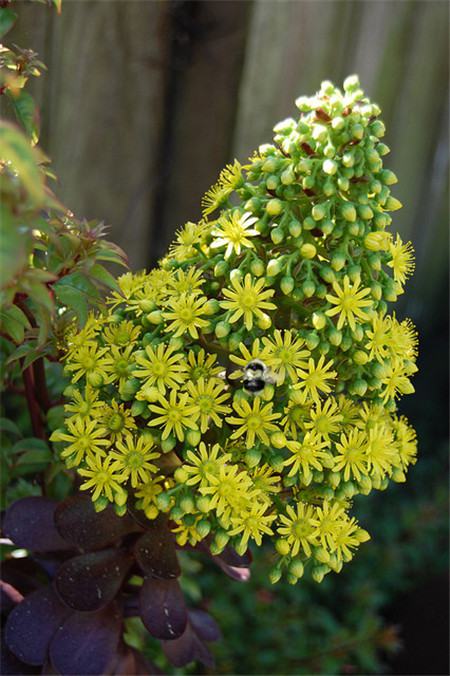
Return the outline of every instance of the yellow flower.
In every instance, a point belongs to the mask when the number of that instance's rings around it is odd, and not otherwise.
[[[224,380],[218,376],[224,371],[223,367],[217,362],[217,358],[215,354],[207,354],[204,349],[201,349],[197,352],[189,350],[186,363],[186,374],[188,379],[195,383],[201,378],[211,381],[224,383]]]
[[[187,222],[184,227],[177,231],[175,242],[169,247],[169,256],[180,262],[184,262],[192,258],[198,254],[198,248],[201,244],[208,228],[208,224],[204,222],[195,223],[191,222]]]
[[[260,397],[255,397],[252,401],[252,406],[245,400],[233,402],[233,407],[239,417],[229,417],[225,419],[232,425],[237,425],[240,427],[229,438],[236,439],[246,434],[246,447],[250,448],[254,445],[256,436],[267,446],[271,443],[267,434],[278,430],[277,426],[272,422],[282,415],[279,413],[273,413],[272,408],[272,403],[262,404]]]
[[[202,291],[201,288],[204,282],[203,274],[202,271],[194,267],[190,267],[185,271],[181,269],[177,270],[174,276],[172,276],[170,284],[171,290],[177,294],[185,294],[193,296],[202,295]]]
[[[189,394],[185,393],[180,394],[178,399],[177,390],[171,390],[168,400],[160,397],[160,405],[149,405],[150,410],[160,416],[150,420],[148,424],[151,426],[163,426],[162,439],[164,440],[170,436],[173,432],[180,441],[184,441],[185,435],[184,428],[197,429],[196,421],[199,415],[199,411],[189,398]]]
[[[270,338],[264,337],[263,342],[269,353],[269,358],[277,372],[281,383],[283,383],[287,374],[293,383],[297,382],[299,378],[298,374],[299,370],[306,367],[306,361],[310,356],[310,351],[306,348],[303,340],[291,330],[287,330],[281,331],[276,329]]]
[[[318,542],[314,520],[316,512],[314,507],[305,503],[298,502],[296,511],[288,504],[286,508],[287,515],[280,514],[280,521],[282,525],[277,529],[279,534],[283,536],[291,548],[291,556],[296,557],[301,548],[307,557],[312,556],[311,545],[316,546]]]
[[[374,358],[381,362],[389,356],[389,346],[392,340],[391,336],[392,318],[388,316],[385,317],[376,313],[374,313],[371,320],[371,327],[366,330],[366,335],[369,339],[365,346],[370,350],[369,356],[370,360]]]
[[[344,509],[338,502],[331,502],[324,500],[322,507],[316,507],[316,515],[312,522],[316,529],[315,534],[319,540],[322,547],[332,551],[336,545],[336,537],[340,530],[346,517]]]
[[[336,443],[336,448],[339,453],[335,458],[335,464],[333,470],[336,472],[343,470],[344,480],[349,481],[352,477],[359,481],[362,475],[367,473],[367,436],[364,431],[353,429],[347,434],[340,434],[340,443]]]
[[[202,441],[196,453],[190,450],[187,451],[185,464],[182,465],[182,469],[188,476],[185,483],[190,486],[197,484],[200,486],[205,486],[209,485],[209,476],[218,476],[220,467],[227,463],[231,458],[230,453],[225,453],[218,443],[209,448]]]
[[[417,357],[418,351],[418,342],[417,331],[413,323],[410,319],[406,319],[399,323],[394,314],[391,320],[391,325],[389,345],[392,356],[407,359],[414,361]]]
[[[85,418],[98,418],[102,411],[105,405],[105,403],[99,399],[99,390],[87,384],[84,390],[84,397],[79,390],[73,390],[72,399],[71,403],[64,405],[64,410],[68,413],[73,413],[69,420],[76,417]]]
[[[209,326],[209,322],[201,316],[206,312],[204,307],[207,300],[205,296],[197,297],[192,294],[183,293],[178,297],[173,297],[169,299],[168,304],[169,310],[163,312],[164,318],[170,322],[164,330],[173,332],[175,337],[181,336],[188,332],[192,338],[197,339],[199,335],[198,329],[205,329]]]
[[[81,490],[85,490],[94,489],[92,497],[93,501],[97,500],[101,496],[105,496],[110,502],[114,502],[114,493],[120,490],[121,479],[114,473],[114,469],[111,465],[112,458],[108,456],[107,458],[93,457],[87,457],[86,460],[87,467],[78,469],[79,474],[88,479],[80,487]]]
[[[259,338],[256,338],[252,343],[251,350],[248,349],[246,345],[242,342],[239,343],[239,347],[242,357],[231,354],[229,359],[243,368],[251,361],[256,359],[263,361],[267,365],[271,365],[269,358],[269,350],[261,346]],[[243,377],[243,369],[239,369],[230,374],[230,378],[234,379]]]
[[[260,504],[253,502],[250,507],[249,511],[243,513],[238,516],[232,516],[230,520],[232,529],[227,532],[231,537],[242,533],[241,540],[237,548],[239,553],[243,554],[246,550],[250,539],[254,540],[259,547],[262,543],[263,534],[272,535],[273,531],[270,527],[277,515],[272,514],[264,514],[267,510],[267,504]]]
[[[139,338],[141,333],[141,326],[135,326],[132,321],[121,321],[123,322],[110,324],[103,331],[103,336],[106,343],[114,346],[122,347],[135,344]]]
[[[410,464],[415,464],[417,459],[417,438],[415,430],[408,423],[406,418],[404,416],[393,420],[393,428],[395,432],[396,440],[395,441],[401,464],[405,471]]]
[[[139,486],[135,493],[136,499],[137,497],[136,507],[143,510],[147,518],[151,520],[155,519],[158,515],[159,511],[156,500],[158,495],[164,490],[161,484],[163,477],[159,476],[153,476],[149,479],[147,479],[145,483]]]
[[[97,344],[88,344],[81,347],[75,352],[70,355],[70,361],[66,362],[64,369],[72,374],[72,382],[75,383],[85,375],[88,380],[97,378],[105,384],[109,382],[109,377],[105,368],[105,362],[103,357],[108,350],[107,348],[99,348]]]
[[[274,493],[275,494],[280,492],[282,488],[280,475],[276,474],[272,468],[269,465],[265,464],[264,465],[255,467],[251,472],[251,476],[254,487],[259,490],[259,500],[267,504],[271,504],[270,494]]]
[[[328,441],[322,441],[320,436],[314,433],[307,432],[301,442],[295,441],[288,441],[287,446],[292,455],[288,459],[283,462],[284,466],[292,465],[288,474],[289,478],[298,474],[301,481],[306,486],[310,484],[313,478],[312,468],[320,471],[325,467],[329,467],[333,465],[333,460],[331,455],[327,452],[322,450],[328,446]]]
[[[127,380],[131,377],[135,364],[134,356],[135,346],[132,344],[125,347],[119,347],[115,345],[111,345],[106,356],[103,358],[102,363],[104,370],[108,375],[109,382],[112,383],[118,381],[120,386],[123,386]]]
[[[386,425],[376,425],[368,431],[367,458],[370,477],[371,476],[382,479],[386,476],[390,476],[392,472],[392,467],[397,464],[397,460],[398,456],[392,433]]]
[[[210,245],[211,249],[226,247],[224,258],[227,260],[232,254],[234,250],[235,255],[240,255],[242,247],[249,248],[254,248],[253,242],[247,238],[258,236],[260,232],[250,227],[258,221],[258,217],[254,217],[249,213],[242,213],[237,209],[225,216],[221,216],[212,230],[210,234],[215,238]]]
[[[203,214],[206,216],[214,211],[225,202],[231,193],[242,181],[242,167],[236,159],[233,164],[228,164],[221,172],[217,181],[205,194],[201,202],[203,209]]]
[[[294,387],[297,389],[303,389],[311,396],[314,401],[319,401],[320,397],[319,392],[330,393],[331,387],[327,381],[335,378],[336,374],[335,370],[330,370],[333,365],[333,361],[331,360],[325,364],[325,356],[321,355],[316,365],[312,357],[309,358],[307,367],[305,365],[305,370],[299,369],[299,375],[301,379]]]
[[[150,344],[145,347],[146,357],[139,354],[136,357],[137,364],[143,368],[133,371],[133,375],[139,378],[145,378],[145,385],[158,387],[159,393],[164,394],[167,388],[175,388],[185,381],[186,366],[183,362],[183,354],[177,353],[172,345],[165,345],[160,343],[155,350]]]
[[[114,291],[111,295],[111,297],[106,301],[114,308],[124,303],[124,301],[130,301],[136,293],[142,289],[146,275],[146,273],[142,272],[135,274],[128,272],[117,278],[117,281],[121,292]]]
[[[343,420],[343,416],[339,409],[337,403],[332,397],[328,397],[324,403],[318,401],[310,411],[310,420],[305,422],[304,427],[315,432],[324,439],[329,440],[331,434],[337,433],[342,425]]]
[[[238,515],[248,508],[258,492],[253,486],[251,479],[245,471],[240,471],[237,465],[230,465],[222,464],[217,475],[208,474],[209,485],[200,487],[200,492],[204,495],[208,496],[210,500],[210,510],[215,510],[225,527],[229,526],[231,522],[230,519],[231,515]]]
[[[415,390],[408,377],[408,370],[404,361],[400,359],[392,359],[390,365],[386,365],[386,375],[381,380],[383,387],[383,403],[386,403],[390,399],[395,399],[400,393],[405,394],[412,394]],[[418,369],[415,366],[412,372]]]
[[[158,467],[150,462],[160,457],[160,453],[151,451],[154,445],[153,442],[146,442],[144,436],[140,436],[136,439],[132,434],[129,433],[124,436],[123,440],[116,441],[116,449],[108,454],[114,461],[111,467],[112,471],[117,471],[121,481],[126,481],[131,478],[131,484],[134,488],[150,479],[150,475],[158,471]]]
[[[199,523],[204,517],[200,515],[195,516],[191,514],[186,515],[182,521],[175,520],[176,526],[171,528],[172,533],[174,533],[178,545],[183,547],[188,543],[193,547],[203,539],[197,527]]]
[[[57,430],[51,435],[50,440],[54,442],[67,442],[68,444],[61,453],[61,457],[65,459],[67,464],[71,467],[79,465],[86,456],[105,455],[105,451],[103,447],[110,447],[111,441],[105,438],[107,431],[104,427],[98,425],[98,421],[85,418],[75,418],[66,420],[67,432]]]
[[[231,408],[223,403],[230,398],[229,392],[224,391],[223,383],[216,383],[212,381],[205,381],[202,377],[196,383],[188,382],[186,388],[192,398],[192,402],[197,406],[200,414],[200,429],[202,433],[206,432],[209,426],[211,419],[217,427],[222,427],[222,416],[231,412]]]
[[[310,412],[310,404],[308,400],[308,396],[306,391],[295,390],[291,390],[289,397],[289,401],[288,406],[284,408],[284,413],[285,415],[281,422],[284,427],[286,433],[294,439],[296,439],[299,432],[304,431],[306,422],[309,418]]]
[[[414,250],[411,242],[404,244],[403,243],[398,233],[397,232],[396,240],[390,244],[389,251],[392,257],[391,261],[386,264],[393,269],[394,276],[394,280],[402,285],[404,285],[408,277],[413,273],[415,265],[414,262]]]
[[[253,283],[252,276],[248,273],[246,273],[243,285],[235,276],[231,282],[233,290],[224,288],[222,294],[228,299],[220,302],[221,307],[232,312],[229,322],[234,323],[243,316],[245,326],[248,330],[252,330],[254,318],[258,321],[266,322],[270,325],[270,319],[262,310],[275,310],[277,306],[266,300],[275,294],[273,289],[263,290],[265,284],[264,279],[260,279]]]
[[[342,288],[337,281],[333,282],[333,288],[335,295],[327,294],[326,299],[336,307],[326,310],[326,314],[331,317],[339,314],[337,329],[340,330],[347,322],[352,330],[355,330],[356,324],[356,318],[364,322],[369,320],[369,314],[361,308],[371,306],[373,301],[365,297],[370,295],[370,289],[366,288],[359,290],[360,282],[359,280],[351,286],[349,277],[345,274]]]
[[[350,561],[353,556],[353,552],[351,550],[359,546],[359,544],[370,539],[370,535],[363,529],[359,527],[355,518],[352,518],[343,522],[339,531],[334,535],[335,545],[333,552],[339,561]]]
[[[130,411],[124,404],[120,404],[114,399],[113,399],[110,406],[104,405],[101,416],[99,418],[100,421],[108,431],[108,435],[112,441],[119,439],[126,433],[136,429],[136,423]]]

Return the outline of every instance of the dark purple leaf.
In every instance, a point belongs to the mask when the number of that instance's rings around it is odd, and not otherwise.
[[[0,650],[0,674],[13,676],[14,675],[22,676],[30,674],[36,674],[40,672],[40,668],[35,666],[28,665],[21,661],[10,651],[5,642],[5,638],[3,635]]]
[[[187,611],[182,591],[176,580],[160,580],[149,578],[143,584],[140,595],[140,607],[141,617],[145,626],[155,638],[171,640],[177,638],[184,632],[187,621]]]
[[[3,580],[17,589],[25,596],[44,584],[48,584],[48,579],[43,570],[34,560],[28,557],[16,559],[9,559],[2,562],[1,570]]]
[[[55,521],[56,527],[62,537],[76,547],[86,550],[96,550],[112,543],[119,538],[130,532],[140,530],[140,528],[130,516],[126,515],[122,517],[117,516],[113,508],[109,506],[101,512],[96,512],[90,497],[86,495],[78,496],[70,497],[58,505],[55,514]]]
[[[145,534],[136,541],[134,552],[138,563],[143,571],[157,578],[169,579],[178,577],[181,573],[177,557],[175,545],[175,540],[168,526],[166,518],[157,518],[147,530]]]
[[[113,663],[108,666],[106,673],[112,676],[150,676],[163,674],[153,663],[147,660],[136,650],[127,646],[122,645],[119,652],[113,659]]]
[[[57,502],[41,497],[34,496],[21,499],[13,503],[6,512],[4,523],[4,534],[13,541],[15,545],[36,551],[50,551],[67,549],[71,546],[63,539],[56,529],[54,522],[54,515]]]
[[[5,631],[6,642],[10,650],[23,662],[33,665],[42,665],[45,661],[49,643],[55,632],[68,615],[70,611],[61,602],[51,587],[47,586],[36,591],[28,596],[12,610],[7,621]]]
[[[71,608],[81,611],[93,611],[101,608],[112,601],[121,587],[124,578],[133,562],[131,555],[124,550],[116,549],[108,549],[77,556],[68,560],[59,568],[55,578],[56,588],[62,600]]]
[[[198,609],[191,609],[189,612],[189,620],[193,628],[199,637],[201,639],[205,641],[218,641],[221,637],[221,632],[215,620],[205,611]]]
[[[73,612],[63,625],[59,628],[50,645],[50,659],[55,669],[65,676],[79,675],[88,676],[105,674],[108,665],[113,663],[114,658],[118,645],[122,627],[122,620],[121,615],[116,604],[114,603],[95,613],[89,613]]]
[[[195,660],[199,661],[209,668],[213,668],[214,662],[212,655],[207,648],[198,637],[192,628],[190,624],[188,624],[184,633],[178,638],[174,640],[161,642],[163,651],[172,664],[177,667],[181,667]]]

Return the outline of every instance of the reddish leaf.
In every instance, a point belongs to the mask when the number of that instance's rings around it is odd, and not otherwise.
[[[140,595],[140,609],[141,617],[147,629],[155,638],[172,640],[182,635],[186,627],[187,619],[187,611],[183,595],[177,580],[158,580],[149,578],[145,580]]]
[[[42,665],[45,661],[49,643],[62,621],[66,619],[70,611],[60,601],[51,587],[45,587],[34,592],[28,596],[12,610],[7,621],[5,631],[5,637],[7,645],[17,658],[28,664],[35,665]]]
[[[58,673],[66,675],[79,675],[88,676],[105,674],[108,665],[112,663],[117,650],[122,627],[122,620],[121,615],[116,604],[113,604],[96,613],[89,613],[74,612],[59,629],[50,644],[50,659]]]
[[[220,629],[214,619],[205,611],[198,609],[189,610],[189,620],[193,628],[201,640],[210,642],[219,640],[221,637]]]
[[[36,551],[50,551],[67,549],[71,546],[63,539],[56,529],[54,522],[54,515],[57,502],[44,498],[35,496],[21,499],[13,503],[6,512],[4,523],[4,534],[20,547]]]
[[[127,515],[119,518],[111,506],[98,513],[95,510],[91,499],[88,495],[78,496],[70,497],[58,505],[55,514],[55,521],[56,527],[62,537],[75,546],[87,550],[96,550],[112,543],[129,532],[140,530],[132,518]]]
[[[126,575],[133,562],[131,555],[125,551],[118,549],[108,549],[102,551],[85,554],[72,558],[63,563],[56,574],[55,580],[56,588],[62,600],[71,608],[81,611],[92,611],[100,609],[113,600],[119,590]]]

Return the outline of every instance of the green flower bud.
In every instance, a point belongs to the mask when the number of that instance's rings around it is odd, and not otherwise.
[[[322,340],[319,346],[319,352],[324,355],[328,353],[330,349],[330,344],[326,341],[324,340],[323,342]]]
[[[275,548],[277,552],[280,556],[287,556],[290,552],[290,546],[286,540],[280,538],[276,540],[275,544]]]
[[[258,317],[257,321],[257,325],[260,329],[265,330],[267,330],[272,325],[272,321],[269,315],[262,313],[260,317]]]
[[[210,523],[206,520],[200,520],[196,525],[196,530],[201,539],[203,539],[208,536],[209,532],[210,534],[211,527]]]
[[[223,550],[228,543],[230,538],[226,531],[222,530],[218,530],[215,535],[214,540],[215,545],[220,548],[221,552]]]
[[[306,230],[314,230],[312,229],[316,228],[316,223],[312,217],[309,216],[305,218],[303,222],[303,228]]]
[[[99,388],[103,386],[104,380],[100,373],[95,372],[91,372],[86,375],[86,379],[89,385],[90,385],[94,388]]]
[[[346,263],[346,256],[343,252],[337,251],[332,255],[331,262],[331,266],[335,271],[339,271],[343,269]]]
[[[200,443],[201,437],[201,432],[197,429],[189,429],[186,434],[186,441],[190,446],[195,447]]]
[[[363,397],[367,391],[368,386],[367,381],[366,381],[362,379],[356,379],[352,384],[350,389],[351,389],[352,394],[354,394]]]
[[[203,307],[203,312],[207,315],[213,315],[220,311],[220,306],[218,300],[214,298],[208,300]]]
[[[180,501],[180,509],[186,514],[191,514],[195,509],[195,504],[193,498],[190,496],[184,496]]]
[[[338,186],[339,190],[343,192],[347,192],[350,184],[348,179],[344,176],[339,176],[338,179]]]
[[[370,285],[371,293],[372,297],[377,301],[381,300],[382,296],[382,287],[378,282],[374,282]]]
[[[280,180],[277,175],[273,175],[268,177],[266,181],[266,185],[268,190],[275,191],[278,186],[279,186]]]
[[[302,231],[302,227],[299,221],[295,220],[292,220],[289,225],[289,232],[292,237],[296,238],[300,236]]]
[[[370,132],[375,136],[378,138],[382,138],[384,136],[385,132],[385,127],[384,123],[380,120],[376,120],[371,123],[370,128]]]
[[[250,266],[250,270],[254,276],[261,277],[265,272],[265,267],[263,262],[259,259],[255,259],[251,262]]]
[[[346,168],[350,168],[354,166],[355,160],[354,155],[355,154],[351,151],[344,153],[342,157],[342,163]]]
[[[269,573],[269,582],[270,580],[271,584],[275,584],[278,583],[281,578],[282,574],[280,568],[276,567],[274,567]]]
[[[337,116],[332,119],[331,124],[332,129],[336,131],[340,131],[344,128],[345,124],[345,121],[343,117]]]
[[[320,342],[320,339],[316,332],[311,332],[309,333],[308,333],[305,341],[307,346],[309,350],[313,350],[317,347]]]
[[[272,157],[268,157],[264,162],[261,168],[263,172],[268,173],[273,173],[277,170],[278,164],[278,160]]]
[[[280,178],[283,185],[290,185],[295,181],[296,177],[292,166],[288,167],[285,171],[283,171]]]
[[[326,215],[327,214],[327,210],[326,205],[322,204],[317,204],[313,206],[312,211],[312,216],[315,221],[319,221],[323,219]]]
[[[317,249],[316,248],[313,244],[309,243],[304,243],[300,248],[300,253],[303,258],[307,259],[311,259],[315,257],[317,253]]]
[[[176,437],[175,437],[171,435],[161,442],[161,448],[163,452],[163,453],[167,453],[173,450],[177,442]]]
[[[283,210],[283,206],[282,202],[278,199],[275,199],[275,198],[268,201],[265,208],[266,208],[266,212],[271,216],[277,216],[281,214]]]
[[[284,232],[282,228],[280,227],[276,227],[271,230],[271,238],[275,245],[279,244],[283,241],[284,237]]]
[[[316,289],[316,295],[323,300],[328,292],[327,287],[323,284],[319,284]]]
[[[179,467],[175,470],[174,474],[174,478],[177,483],[182,484],[186,483],[187,480],[189,476],[185,469],[183,467]]]
[[[169,511],[172,501],[171,497],[166,493],[164,492],[157,495],[155,500],[158,507],[160,511],[165,512]]]
[[[353,222],[355,221],[357,216],[355,207],[351,203],[347,202],[342,205],[340,212],[341,211],[342,216],[345,220],[349,222]]]
[[[217,277],[221,277],[226,275],[229,269],[229,265],[228,264],[225,260],[222,260],[217,263],[216,264],[214,268],[214,276]]]
[[[336,193],[336,188],[334,183],[332,179],[328,179],[324,182],[323,187],[323,191],[325,195],[325,196],[330,197]]]
[[[209,496],[197,496],[196,499],[196,504],[198,511],[203,512],[201,513],[206,513],[209,511],[210,507],[210,498],[207,497]]]
[[[255,197],[251,197],[245,204],[244,207],[245,211],[247,211],[253,214],[259,213],[261,209],[262,203],[261,205],[261,200]]]
[[[372,209],[367,205],[361,205],[357,207],[358,216],[364,220],[368,220],[372,219],[374,214],[373,213]]]
[[[348,275],[350,279],[353,283],[360,281],[361,277],[361,267],[358,265],[352,265],[348,267]]]
[[[280,283],[280,287],[284,295],[290,295],[294,289],[295,283],[294,279],[290,276],[285,276],[281,279]]]
[[[322,265],[320,269],[319,273],[323,280],[327,282],[328,283],[332,283],[336,278],[334,272],[331,267],[324,265]]]
[[[281,432],[275,432],[275,433],[271,435],[270,440],[273,447],[278,449],[285,448],[286,446],[287,441],[285,435]]]
[[[344,91],[349,93],[353,92],[358,89],[359,89],[360,85],[360,83],[358,75],[354,74],[351,75],[346,77],[343,84]]]
[[[302,285],[302,290],[305,296],[308,298],[312,297],[314,295],[316,288],[314,282],[310,280],[306,280]]]
[[[131,408],[131,413],[133,417],[139,416],[143,413],[147,406],[147,402],[140,400],[141,401],[135,400],[132,405]]]
[[[381,269],[381,259],[379,255],[377,254],[373,254],[368,257],[368,261],[371,268],[376,271],[380,271]]]
[[[260,462],[262,455],[260,451],[256,449],[253,448],[246,451],[245,456],[245,461],[248,467],[251,468],[256,467]]]
[[[333,328],[328,332],[327,336],[330,343],[336,347],[340,345],[342,341],[342,335],[341,331],[340,331],[335,328]]]
[[[360,365],[364,365],[368,362],[369,358],[367,354],[367,353],[362,350],[357,350],[353,355],[353,360],[356,364]]]
[[[320,227],[324,235],[329,235],[333,232],[334,228],[334,224],[332,220],[328,219],[321,222]]]
[[[315,180],[313,176],[307,176],[302,179],[302,185],[303,189],[309,190],[313,189],[315,184]]]
[[[215,335],[220,339],[226,337],[230,333],[231,327],[230,323],[225,321],[221,321],[216,324],[215,329]]]
[[[327,323],[327,319],[325,315],[321,312],[314,312],[312,316],[312,321],[313,325],[316,330],[321,330],[325,327]]]
[[[268,263],[266,269],[266,274],[270,276],[275,277],[279,274],[282,269],[283,265],[283,259],[281,258],[277,258],[275,259],[271,259]]]
[[[230,351],[233,352],[237,350],[239,346],[243,339],[243,334],[240,332],[234,332],[229,335],[228,344]]]
[[[385,209],[389,211],[394,211],[399,209],[403,206],[401,202],[397,199],[392,196],[389,196],[386,201],[385,205]]]
[[[337,163],[334,160],[330,159],[326,159],[323,163],[322,168],[325,174],[330,175],[330,176],[336,174],[338,167]]]
[[[301,578],[303,576],[304,572],[304,566],[300,558],[296,558],[291,561],[291,562],[288,569],[290,574],[294,575],[297,579]]]
[[[243,276],[242,272],[237,268],[235,268],[231,270],[229,275],[231,283],[232,282],[242,282]]]

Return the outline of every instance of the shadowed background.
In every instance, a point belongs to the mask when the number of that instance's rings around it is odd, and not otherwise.
[[[405,206],[394,214],[393,227],[413,242],[417,253],[417,268],[398,309],[412,317],[421,331],[420,373],[416,380],[417,394],[402,407],[419,431],[421,462],[411,471],[412,483],[400,487],[392,507],[408,495],[428,506],[437,521],[445,517],[446,429],[447,312],[446,293],[448,238],[448,5],[447,1],[373,0],[111,1],[65,1],[61,16],[21,2],[20,20],[11,40],[38,52],[50,72],[32,85],[43,118],[41,145],[51,158],[59,179],[58,196],[80,217],[100,219],[111,225],[111,238],[128,252],[132,269],[151,266],[162,256],[177,227],[200,218],[200,199],[226,163],[236,157],[242,161],[261,143],[270,141],[272,125],[282,118],[296,115],[295,97],[313,94],[325,78],[340,85],[347,74],[358,73],[365,92],[381,106],[387,129],[385,140],[392,151],[384,163],[400,177],[393,193]],[[433,552],[421,562],[413,587],[401,597],[394,588],[383,612],[388,620],[400,625],[406,648],[391,664],[396,673],[447,673],[448,648],[447,589],[445,579],[446,544],[433,529],[421,533],[420,546]],[[299,665],[286,663],[281,671],[294,673]],[[264,671],[256,659],[254,669]],[[259,646],[256,635],[249,641]],[[435,497],[444,490],[444,500]]]

